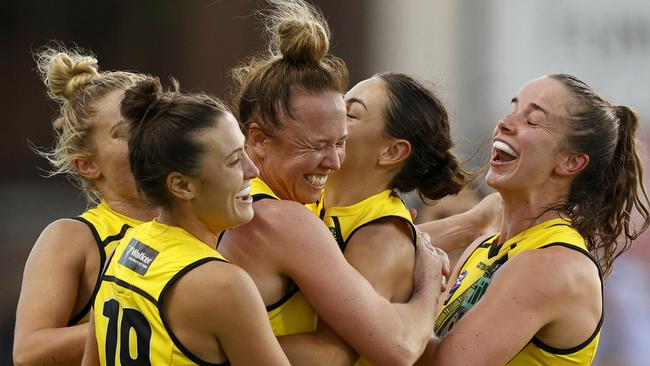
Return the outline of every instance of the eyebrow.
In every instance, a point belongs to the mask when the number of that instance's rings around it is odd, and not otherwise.
[[[538,104],[533,102],[530,103],[532,109],[537,110],[543,113],[547,116],[549,115],[547,111]],[[511,103],[518,103],[518,99],[515,97],[513,97],[511,101]]]
[[[367,111],[367,107],[364,102],[360,99],[352,97],[347,100],[346,99],[346,104],[358,103],[361,104]]]
[[[227,155],[226,160],[228,159],[235,154],[240,152],[244,150],[244,148],[242,147],[238,147],[229,154]]]

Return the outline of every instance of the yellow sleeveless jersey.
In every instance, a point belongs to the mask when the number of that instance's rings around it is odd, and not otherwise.
[[[294,283],[291,283],[291,290],[275,303],[267,306],[267,312],[274,334],[278,336],[310,332],[315,331],[317,324],[317,315]],[[279,198],[264,181],[258,178],[251,179],[251,191],[254,201],[265,199],[272,199],[279,200]],[[312,212],[314,208],[311,208]]]
[[[399,196],[391,190],[385,190],[351,206],[326,208],[323,203],[324,199],[322,199],[318,202],[317,209],[319,216],[327,226],[336,240],[342,252],[344,251],[350,238],[356,231],[369,224],[385,219],[396,218],[403,221],[409,225],[413,232],[413,239],[415,245],[416,232],[408,209]]]
[[[352,236],[356,231],[369,224],[385,219],[396,218],[403,221],[409,225],[413,232],[413,242],[415,246],[416,234],[410,213],[404,203],[398,195],[391,190],[385,190],[351,206],[325,208],[322,197],[318,204],[318,208],[319,216],[328,227],[343,252]],[[364,358],[360,358],[355,364],[356,366],[371,365],[371,363]]]
[[[129,231],[116,248],[102,277],[102,282],[94,303],[95,328],[101,365],[212,365],[194,355],[181,344],[167,324],[162,313],[164,297],[167,289],[184,274],[204,263],[211,261],[226,261],[219,253],[181,228],[162,224],[154,220],[143,224]]]
[[[442,337],[477,303],[486,291],[495,272],[509,259],[521,252],[531,250],[553,246],[562,246],[576,250],[588,256],[596,265],[600,271],[600,267],[585,246],[583,237],[571,225],[569,221],[558,218],[537,225],[522,232],[498,246],[492,245],[498,235],[489,238],[476,248],[463,265],[460,270],[458,278],[452,287],[435,321],[435,333]],[[549,346],[534,337],[507,365],[512,366],[536,366],[551,365],[555,366],[572,365],[590,365],[594,358],[598,345],[603,318],[601,313],[600,322],[591,336],[581,344],[569,349],[557,349]]]
[[[88,210],[79,216],[72,219],[80,221],[87,225],[91,231],[97,245],[100,257],[100,263],[97,281],[91,297],[88,302],[79,313],[75,314],[69,321],[68,326],[84,323],[88,321],[90,309],[100,284],[100,276],[107,257],[114,249],[129,229],[143,223],[140,221],[118,213],[112,210],[103,199],[96,207]]]

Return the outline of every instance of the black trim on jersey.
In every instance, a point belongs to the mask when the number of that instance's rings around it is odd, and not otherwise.
[[[341,231],[341,227],[339,219],[337,216],[332,216],[332,218],[334,225],[334,236],[337,243],[342,253],[343,252],[344,252],[347,245],[347,240],[343,241],[343,236]]]
[[[224,230],[220,232],[217,238],[216,247],[218,250],[218,247],[221,241],[227,230]]]
[[[487,258],[490,259],[498,255],[500,251],[503,246],[503,242],[502,244],[496,244],[496,246],[493,242],[489,247]]]
[[[81,217],[73,217],[72,219],[82,222],[88,226],[92,233],[97,245],[100,257],[100,267],[93,291],[89,300],[80,311],[70,319],[68,326],[72,326],[75,325],[87,315],[91,308],[101,283],[101,277],[105,269],[106,268],[102,268],[106,263],[106,254],[104,248],[110,243],[116,240],[121,240],[125,235],[127,231],[132,227],[124,223],[119,233],[111,236],[109,236],[102,241],[100,236],[95,227],[91,222]]]
[[[256,202],[260,200],[266,199],[270,199],[277,200],[277,198],[272,196],[268,194],[263,193],[253,194],[253,202]]]
[[[461,271],[465,266],[468,261],[475,253],[479,248],[486,248],[490,247],[491,244],[487,244],[487,242],[491,239],[493,239],[496,235],[500,235],[498,234],[494,234],[487,237],[470,253],[462,264],[459,268],[459,274]]]
[[[210,366],[229,365],[229,361],[222,363],[211,363],[203,360],[194,354],[185,347],[175,335],[165,319],[163,312],[164,295],[171,285],[172,285],[181,277],[190,271],[203,264],[213,261],[219,261],[228,263],[226,260],[215,257],[206,257],[189,264],[176,273],[164,286],[159,296],[159,300],[156,304],[158,309],[160,318],[167,332],[175,346],[187,357],[192,361],[201,366]]]
[[[79,221],[87,225],[91,231],[96,242],[99,245],[103,244],[101,238],[94,225],[89,221],[82,217],[74,217],[70,219]]]
[[[560,226],[565,226],[572,227],[570,224],[566,223],[558,223],[556,224],[555,224],[548,226],[548,228]]]
[[[121,240],[125,235],[127,231],[132,227],[128,224],[124,224],[121,229],[119,233],[111,236],[106,237],[102,243],[103,246],[105,247],[112,242],[117,240]]]
[[[279,307],[289,300],[291,297],[299,291],[299,290],[298,286],[294,284],[296,283],[291,282],[291,289],[285,294],[277,301],[270,305],[266,306],[266,311],[269,312]]]
[[[592,254],[580,247],[571,244],[560,242],[550,243],[539,248],[540,249],[556,246],[560,246],[577,251],[587,256],[597,267],[601,285],[601,299],[602,303],[601,308],[601,316],[597,327],[588,339],[577,346],[566,349],[561,349],[552,347],[544,343],[536,337],[535,337],[530,341],[539,348],[551,353],[561,355],[571,354],[580,351],[590,344],[600,331],[604,320],[604,304],[602,271],[600,265]],[[557,225],[563,225],[562,223]]]
[[[151,302],[158,307],[158,302],[155,298],[145,291],[129,283],[114,276],[107,275],[102,276],[102,281],[112,282],[120,286],[136,293],[140,295]]]
[[[361,225],[356,228],[350,233],[343,246],[341,250],[344,251],[349,241],[356,232],[362,228],[368,225],[381,221],[395,218],[407,224],[411,228],[413,236],[412,239],[414,247],[417,245],[417,234],[416,229],[413,223],[412,223],[407,219],[401,216],[393,215],[385,215],[387,216],[382,216],[365,223]],[[335,223],[336,225],[336,220]]]

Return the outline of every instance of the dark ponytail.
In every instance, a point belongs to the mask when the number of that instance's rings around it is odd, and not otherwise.
[[[639,123],[636,113],[626,106],[613,106],[583,82],[573,76],[564,74],[555,74],[548,77],[559,81],[568,89],[574,101],[568,110],[570,131],[567,140],[568,150],[587,154],[590,159],[586,168],[574,179],[566,202],[552,207],[568,214],[574,226],[585,237],[588,248],[598,259],[606,275],[610,272],[615,259],[629,248],[632,241],[647,228],[650,222],[649,202],[643,182],[643,169],[637,150],[636,133]],[[635,209],[640,215],[642,222],[638,229],[633,221],[633,213]]]
[[[396,73],[382,73],[377,76],[386,82],[389,102],[385,111],[385,125],[386,132],[389,136],[409,141],[412,151],[401,171],[396,176],[391,183],[391,188],[404,192],[409,192],[417,189],[422,199],[437,200],[451,194],[455,194],[464,188],[467,182],[467,174],[460,166],[456,157],[451,150],[453,145],[450,133],[448,115],[443,103],[430,89],[407,75]]]
[[[201,130],[215,126],[223,115],[230,112],[218,98],[203,94],[180,94],[178,82],[173,81],[173,91],[164,92],[158,78],[148,78],[127,91],[121,105],[121,112],[129,124],[129,159],[132,173],[139,189],[152,204],[161,207],[169,207],[172,199],[168,193],[166,179],[172,171],[196,177],[200,171],[200,159],[206,148],[197,140]]]

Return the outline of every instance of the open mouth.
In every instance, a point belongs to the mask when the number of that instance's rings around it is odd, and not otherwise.
[[[309,175],[304,175],[305,178],[308,183],[313,186],[317,188],[324,188],[325,185],[328,177],[328,175],[315,175],[311,174]]]
[[[518,158],[518,153],[508,144],[500,140],[496,140],[493,144],[493,149],[492,162],[512,162]]]
[[[235,195],[235,199],[240,202],[247,203],[248,203],[252,202],[251,190],[251,186],[249,184],[248,186],[240,191]]]

